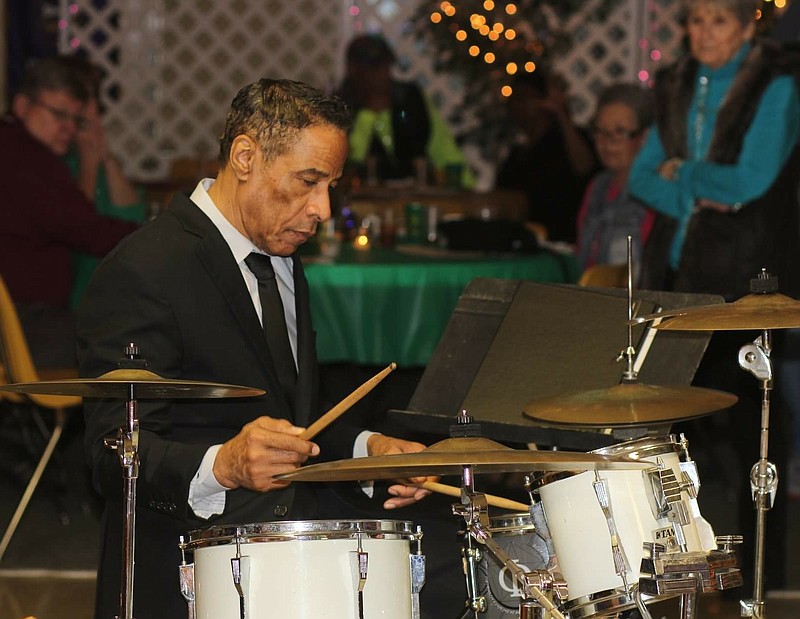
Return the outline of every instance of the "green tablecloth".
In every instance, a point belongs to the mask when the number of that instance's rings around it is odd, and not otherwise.
[[[312,315],[317,335],[317,349],[320,362],[351,362],[367,365],[382,365],[394,361],[403,366],[426,366],[467,283],[477,277],[519,279],[558,283],[575,283],[579,270],[573,257],[543,252],[530,255],[496,256],[454,256],[453,252],[437,252],[423,249],[389,250],[378,248],[358,252],[346,245],[335,264],[308,260],[305,268],[310,287]]]

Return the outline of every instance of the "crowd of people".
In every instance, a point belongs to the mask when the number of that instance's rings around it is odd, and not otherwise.
[[[190,195],[178,194],[158,218],[142,227],[147,212],[141,191],[127,179],[109,146],[102,123],[101,78],[95,67],[70,56],[33,61],[0,126],[3,200],[0,204],[0,272],[16,304],[37,367],[78,367],[83,377],[96,377],[116,368],[126,344],[136,342],[153,371],[162,377],[247,385],[267,391],[260,397],[222,403],[215,400],[150,403],[140,406],[138,526],[147,533],[137,539],[136,615],[141,619],[183,617],[187,612],[178,581],[179,552],[175,540],[188,530],[220,524],[325,517],[313,486],[278,482],[272,476],[297,469],[310,458],[334,459],[421,451],[425,445],[342,422],[311,442],[298,436],[320,414],[318,370],[307,280],[296,252],[331,215],[330,189],[350,174],[390,179],[418,175],[419,160],[436,170],[458,169],[462,187],[475,182],[468,163],[434,104],[418,85],[393,78],[394,53],[381,36],[357,36],[347,49],[347,74],[336,96],[294,81],[262,79],[243,87],[232,101],[220,143],[218,177],[201,180]],[[496,186],[524,192],[530,219],[546,226],[551,239],[573,243],[580,267],[626,262],[628,235],[633,238],[640,285],[651,289],[720,294],[730,301],[749,293],[749,280],[763,267],[778,277],[782,293],[800,295],[798,194],[800,117],[800,56],[794,48],[755,37],[757,0],[697,0],[686,4],[687,53],[656,75],[655,93],[636,83],[614,83],[599,93],[591,127],[582,130],[570,119],[566,84],[556,75],[543,70],[515,79],[507,110],[519,134],[497,167]],[[113,616],[119,609],[123,501],[117,457],[103,443],[123,419],[122,402],[86,401],[86,448],[95,486],[104,499],[102,555],[98,575],[97,617]],[[748,469],[757,458],[758,411],[733,362],[742,339],[715,333],[696,383],[739,394],[741,415],[725,429],[741,454],[741,522],[752,520]],[[383,509],[408,507],[429,493],[402,481],[388,487]],[[768,544],[781,554],[786,509],[776,509]],[[783,586],[783,569],[777,562],[768,570],[768,587]],[[288,339],[289,360],[280,363],[274,338]],[[779,401],[773,423],[779,430],[790,421]],[[276,283],[275,313],[267,308],[268,282]],[[787,456],[776,440],[775,456],[781,466]]]

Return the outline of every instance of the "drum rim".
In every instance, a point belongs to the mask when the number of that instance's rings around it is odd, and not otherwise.
[[[684,449],[682,444],[675,434],[669,434],[652,437],[644,437],[599,448],[591,452],[600,455],[614,456],[625,455],[632,459],[637,460],[669,453],[676,453],[680,454]]]
[[[417,535],[411,521],[383,519],[332,519],[324,520],[272,521],[234,525],[227,524],[192,530],[188,532],[188,541],[185,546],[188,549],[235,543],[238,536],[240,543],[253,543],[287,541],[303,541],[345,539],[354,539],[358,533],[368,539],[407,540],[416,539]]]
[[[637,460],[673,453],[680,455],[684,450],[683,442],[673,434],[650,437],[644,437],[607,446],[588,452],[600,455],[611,456],[618,456],[623,455],[632,459]],[[553,483],[582,474],[592,472],[582,471],[545,471],[532,474],[531,487],[534,491],[538,491],[542,488]]]
[[[488,530],[493,534],[505,534],[518,533],[523,534],[537,530],[532,517],[529,512],[519,512],[515,513],[491,516],[489,520],[490,525]]]

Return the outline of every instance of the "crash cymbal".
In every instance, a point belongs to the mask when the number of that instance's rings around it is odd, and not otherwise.
[[[800,327],[800,302],[779,293],[761,293],[747,295],[732,303],[679,308],[668,312],[651,314],[635,319],[635,323],[649,322],[659,318],[663,320],[653,328],[664,330],[710,331],[721,330],[764,330]]]
[[[643,464],[626,458],[576,452],[554,451],[514,450],[488,439],[476,437],[444,439],[419,452],[402,454],[359,458],[305,466],[294,472],[277,476],[277,479],[293,481],[344,481],[390,479],[445,475],[462,475],[464,466],[471,466],[474,473],[519,472],[566,470],[643,469]]]
[[[22,393],[46,395],[65,395],[98,398],[112,398],[125,399],[129,397],[132,386],[135,399],[217,398],[258,396],[265,394],[263,390],[235,385],[186,380],[165,379],[150,371],[138,369],[117,369],[109,372],[95,379],[70,379],[13,384],[0,386],[0,390]]]
[[[738,399],[734,394],[697,387],[668,387],[631,382],[616,385],[610,388],[593,390],[535,400],[524,408],[524,415],[532,419],[550,425],[589,428],[603,428],[649,426],[660,424],[667,424],[698,417],[732,406]]]

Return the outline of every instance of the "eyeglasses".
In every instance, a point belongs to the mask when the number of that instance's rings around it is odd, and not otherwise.
[[[641,129],[630,130],[619,128],[611,129],[611,130],[594,126],[591,130],[595,140],[600,139],[612,142],[620,142],[634,139],[642,133]]]
[[[46,110],[59,122],[64,124],[69,123],[73,123],[77,129],[83,129],[87,126],[87,122],[86,118],[80,115],[74,115],[64,110],[52,106],[38,99],[33,101],[34,104],[38,105]]]

